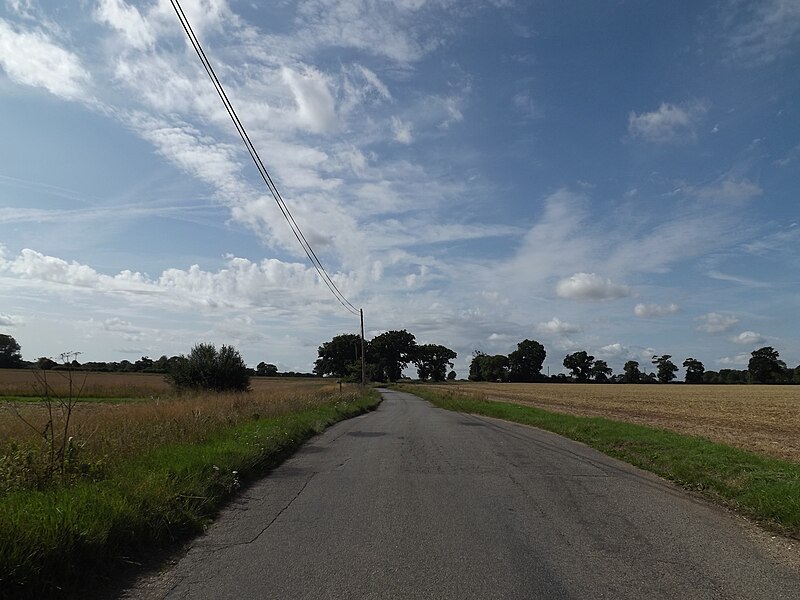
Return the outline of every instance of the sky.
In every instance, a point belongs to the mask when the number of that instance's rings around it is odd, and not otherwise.
[[[745,368],[752,349],[772,345],[791,367],[800,362],[800,0],[743,1],[380,0],[182,0],[184,9],[266,166],[303,232],[345,296],[364,311],[367,339],[389,329],[408,329],[420,343],[441,343],[457,351],[456,372],[465,378],[473,351],[508,354],[522,339],[537,339],[547,348],[546,371],[561,372],[565,354],[585,349],[619,372],[627,359],[648,367],[653,354],[698,358],[708,369]],[[127,360],[185,353],[196,343],[234,344],[251,366],[266,360],[285,370],[309,371],[323,342],[359,327],[319,279],[267,191],[167,0],[0,0],[0,330],[19,341],[25,360],[80,350],[82,360]]]

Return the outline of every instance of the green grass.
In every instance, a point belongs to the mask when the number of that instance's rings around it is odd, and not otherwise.
[[[378,394],[373,392],[275,418],[253,420],[219,432],[203,443],[162,447],[125,462],[108,479],[39,491],[19,491],[0,497],[0,597],[30,598],[65,597],[112,573],[121,561],[145,557],[153,550],[191,533],[200,532],[224,502],[236,492],[242,482],[264,473],[284,459],[304,441],[333,423],[373,409],[380,401]]]
[[[413,386],[406,389],[441,408],[493,417],[541,428],[583,443],[604,453],[654,473],[755,519],[772,529],[795,538],[800,538],[800,465],[794,463],[756,454],[700,438],[634,424],[613,421],[603,418],[582,417],[550,412],[538,408],[488,400],[455,392],[438,392]]]

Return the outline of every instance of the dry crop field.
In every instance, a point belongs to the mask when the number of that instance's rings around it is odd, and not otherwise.
[[[471,383],[460,382],[437,387],[467,393],[484,395],[489,399],[535,406],[546,410],[584,416],[596,416],[660,428],[697,436],[759,453],[800,462],[800,386],[714,385],[643,385]]]
[[[82,396],[89,399],[108,398],[105,402],[89,401],[76,403],[71,419],[70,433],[87,459],[119,460],[167,443],[193,443],[203,440],[221,428],[257,418],[278,416],[329,402],[339,394],[336,381],[312,378],[251,378],[252,391],[245,394],[191,393],[175,394],[160,374],[88,372]],[[33,398],[17,401],[12,397],[33,395],[34,372],[23,370],[0,370],[0,457],[11,444],[34,444],[42,440],[25,421],[42,431],[47,421],[47,412],[42,402]],[[48,381],[63,392],[67,381],[57,372],[48,372]],[[74,372],[73,379],[78,386],[83,381],[84,373]],[[345,394],[355,392],[355,386],[345,386]]]

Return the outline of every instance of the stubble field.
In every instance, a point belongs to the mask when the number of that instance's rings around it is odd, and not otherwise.
[[[496,400],[538,407],[550,411],[582,416],[604,417],[613,420],[634,423],[701,437],[743,449],[800,463],[800,386],[666,385],[531,384],[456,382],[452,384],[429,387],[485,396],[488,400]]]

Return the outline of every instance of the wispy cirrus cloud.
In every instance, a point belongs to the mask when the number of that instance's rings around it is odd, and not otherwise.
[[[753,67],[770,63],[788,55],[791,49],[798,46],[800,39],[800,5],[794,0],[767,0],[755,3],[738,0],[733,0],[724,5],[724,13],[722,19],[729,54],[728,58],[730,62]]]
[[[733,315],[729,314],[714,312],[710,312],[695,319],[696,323],[696,330],[707,333],[714,334],[722,333],[730,330],[739,323],[739,319]]]

